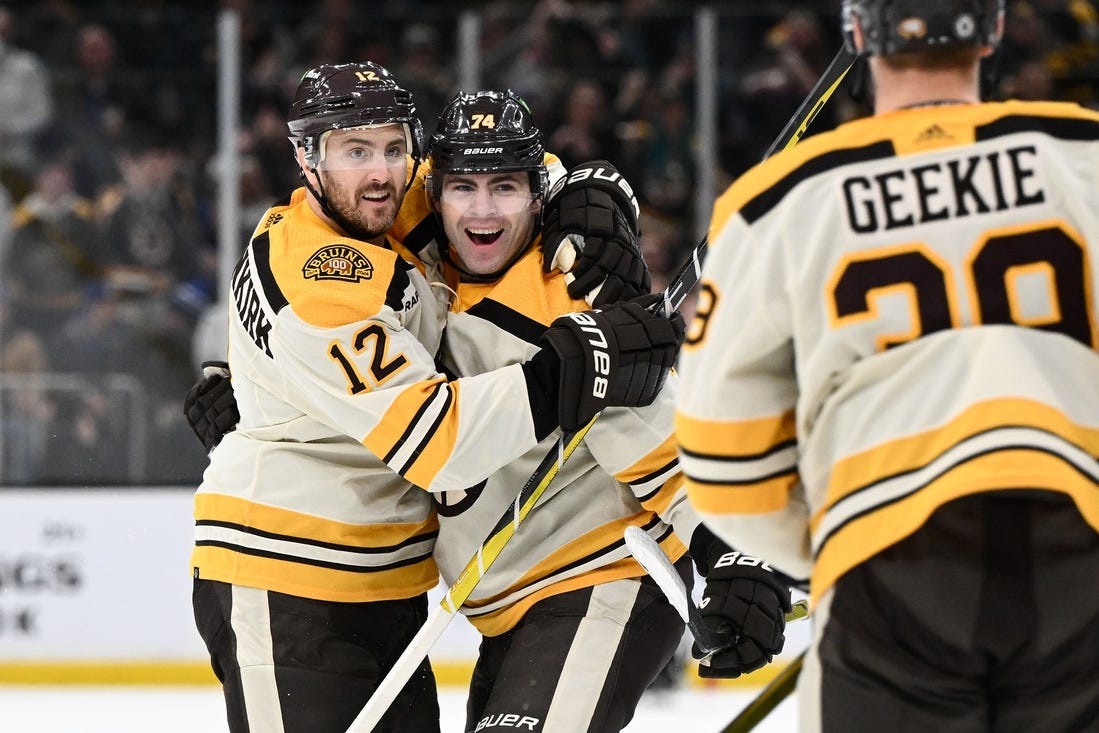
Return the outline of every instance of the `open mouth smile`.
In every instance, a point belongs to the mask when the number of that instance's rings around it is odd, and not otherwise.
[[[482,245],[490,245],[495,243],[503,233],[504,229],[491,229],[477,228],[475,229],[465,229],[467,237],[475,244]]]

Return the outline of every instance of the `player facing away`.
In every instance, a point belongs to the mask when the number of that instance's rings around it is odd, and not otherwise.
[[[799,682],[801,730],[811,732],[910,730],[964,733],[1097,730],[1099,719],[1099,339],[1099,114],[1065,102],[980,102],[978,65],[997,46],[1003,26],[1003,3],[993,0],[850,0],[841,7],[846,44],[869,58],[874,114],[813,137],[746,172],[715,203],[697,318],[688,328],[675,426],[690,499],[716,533],[796,577],[812,578],[813,638]]]
[[[368,62],[320,66],[302,76],[287,122],[304,185],[265,213],[233,274],[228,357],[240,422],[215,450],[195,496],[194,607],[196,622],[224,690],[230,731],[344,732],[426,617],[426,591],[439,582],[432,551],[439,528],[430,496],[416,485],[439,491],[473,486],[537,445],[562,419],[586,421],[606,404],[635,405],[651,402],[679,347],[668,318],[632,312],[629,323],[642,329],[625,348],[603,350],[607,361],[596,371],[569,325],[552,325],[549,331],[564,330],[523,364],[452,381],[434,367],[447,307],[400,244],[388,236],[423,153],[422,131],[410,96],[382,66]],[[435,682],[426,660],[388,711],[378,730],[406,733],[439,731]],[[616,345],[615,308],[597,315],[595,329]],[[598,397],[590,394],[597,379],[607,387]]]

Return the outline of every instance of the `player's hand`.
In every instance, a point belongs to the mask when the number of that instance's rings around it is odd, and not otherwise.
[[[612,164],[601,160],[581,164],[572,170],[557,190],[552,192],[545,206],[541,244],[543,251],[543,270],[548,272],[555,267],[566,273],[568,294],[574,298],[585,298],[594,308],[649,293],[651,289],[651,277],[639,248],[639,209],[633,189]]]
[[[233,431],[240,419],[227,362],[208,361],[203,363],[203,377],[192,386],[185,398],[183,410],[189,425],[208,452],[218,445],[226,433]]]
[[[706,581],[700,611],[705,623],[713,629],[736,632],[736,641],[730,646],[705,658],[696,644],[692,649],[693,656],[701,661],[697,673],[704,678],[734,678],[762,667],[781,651],[784,644],[785,614],[791,610],[791,595],[789,586],[767,563],[756,557],[740,553],[717,541],[710,546],[707,562]]]
[[[559,414],[561,427],[568,431],[577,431],[606,406],[636,407],[652,404],[675,363],[685,330],[683,318],[678,312],[665,317],[656,307],[662,300],[662,294],[651,294],[599,310],[568,314],[555,320],[542,338],[543,346],[554,351],[559,359]]]

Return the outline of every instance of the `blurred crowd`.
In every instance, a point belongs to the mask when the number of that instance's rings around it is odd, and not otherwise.
[[[206,460],[181,418],[181,398],[197,375],[196,328],[217,297],[217,17],[223,7],[239,10],[242,34],[241,245],[265,208],[299,184],[283,120],[302,72],[319,63],[369,59],[385,65],[412,91],[428,132],[457,85],[457,16],[466,7],[481,17],[480,86],[513,89],[528,100],[552,150],[569,165],[600,157],[613,161],[633,184],[643,207],[643,248],[659,289],[691,249],[698,161],[695,134],[696,25],[691,6],[669,0],[493,0],[489,2],[306,0],[37,0],[0,3],[0,485],[187,484],[197,483]],[[707,4],[718,20],[719,150],[713,164],[719,189],[757,161],[838,50],[838,2],[762,3],[732,0]],[[1010,3],[1004,46],[985,67],[988,98],[1064,99],[1099,108],[1099,15],[1093,0],[1024,0]],[[869,91],[857,67],[809,133],[865,113]]]

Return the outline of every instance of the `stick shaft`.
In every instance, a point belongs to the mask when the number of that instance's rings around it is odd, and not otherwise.
[[[857,57],[848,51],[845,44],[837,53],[826,69],[807,95],[790,120],[765,152],[763,159],[765,160],[778,151],[795,145],[801,138],[809,126],[843,80]]]
[[[503,548],[581,441],[594,420],[578,431],[562,437],[556,445],[560,450],[552,450],[547,454],[506,511],[502,513],[491,533],[449,588],[437,607],[387,674],[348,729],[346,733],[370,733],[443,633],[451,620],[498,557]]]
[[[792,692],[796,686],[796,682],[803,665],[805,652],[802,652],[769,683],[759,695],[753,699],[720,733],[748,733],[760,722]]]

